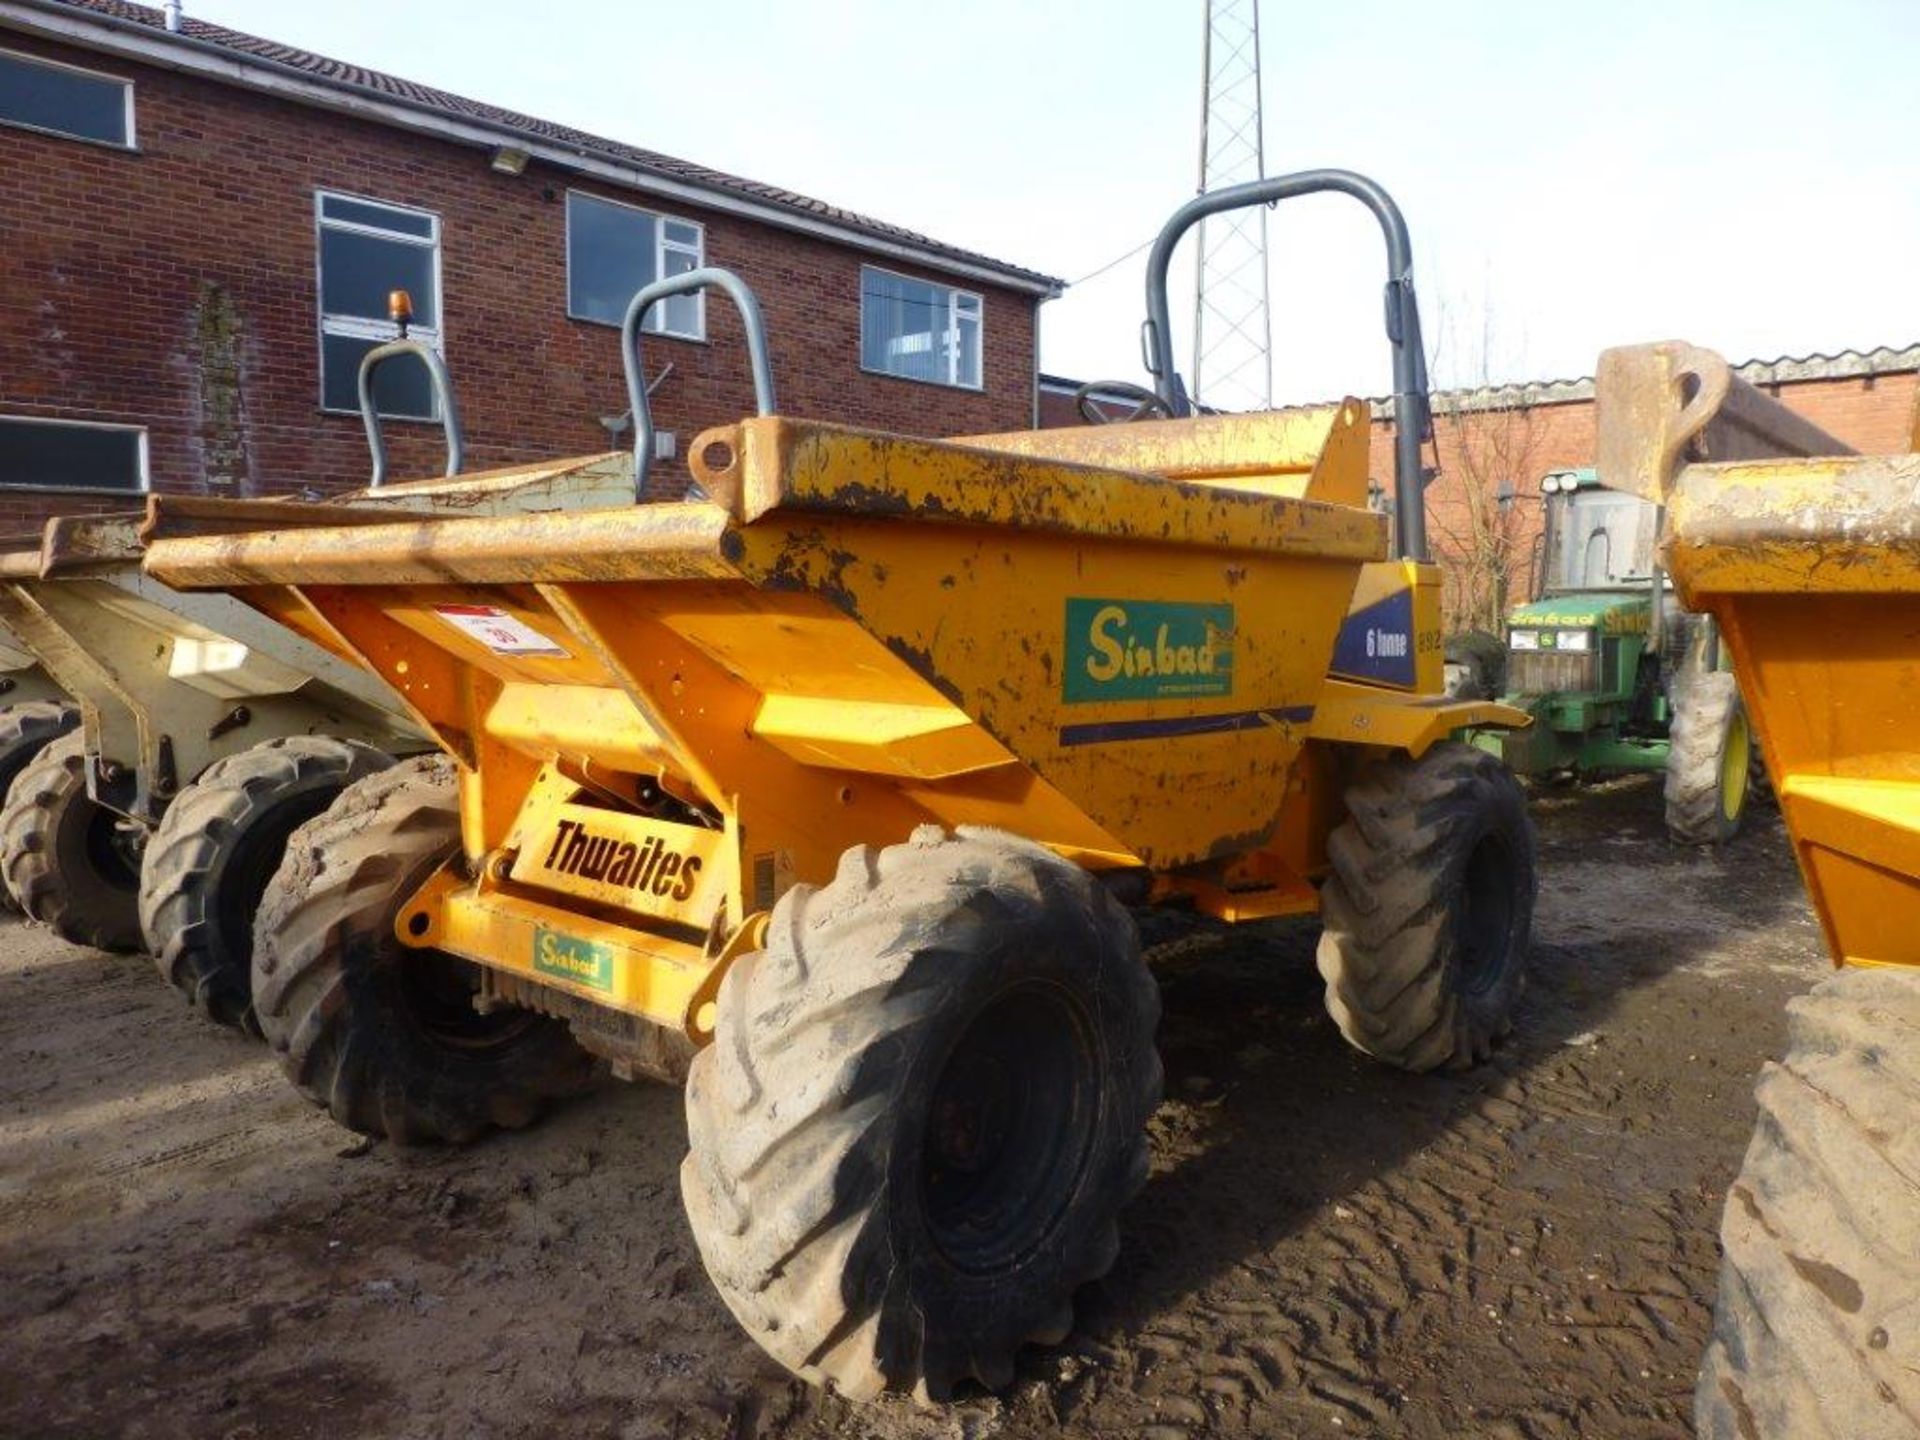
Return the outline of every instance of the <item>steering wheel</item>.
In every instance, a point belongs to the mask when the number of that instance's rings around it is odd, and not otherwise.
[[[1080,385],[1073,394],[1074,403],[1081,417],[1089,424],[1127,423],[1153,417],[1173,419],[1172,410],[1157,393],[1140,385],[1122,381],[1096,381]],[[1132,411],[1117,418],[1100,409],[1096,402],[1096,396],[1118,398],[1134,404]]]

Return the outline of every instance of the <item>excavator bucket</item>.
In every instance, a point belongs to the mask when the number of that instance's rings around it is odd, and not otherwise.
[[[1599,469],[1603,483],[1665,505],[1663,555],[1685,605],[1714,615],[1731,655],[1805,879],[1837,965],[1920,965],[1920,623],[1920,454],[1864,457],[1734,377],[1723,358],[1695,347],[1672,342],[1607,351],[1598,370]]]

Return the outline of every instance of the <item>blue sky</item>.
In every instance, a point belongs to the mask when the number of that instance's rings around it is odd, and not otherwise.
[[[1338,164],[1374,175],[1407,213],[1439,384],[1586,374],[1604,345],[1681,335],[1740,359],[1920,341],[1920,5],[1896,0],[1554,3],[1264,3],[1267,170]],[[1196,185],[1203,0],[949,0],[699,0],[698,4],[602,0],[186,0],[188,13],[784,186],[1072,280],[1143,242]],[[1270,227],[1277,402],[1382,391],[1388,370],[1378,311],[1384,263],[1373,222],[1351,202],[1318,198],[1281,208]],[[1044,309],[1043,366],[1073,376],[1137,377],[1142,261],[1135,257]],[[1176,269],[1175,316],[1191,310],[1190,282]]]

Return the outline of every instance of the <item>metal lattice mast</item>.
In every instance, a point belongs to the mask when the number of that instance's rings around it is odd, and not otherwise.
[[[1195,304],[1193,391],[1196,400],[1224,410],[1270,409],[1272,401],[1266,206],[1209,217],[1200,224]],[[1207,0],[1199,188],[1204,192],[1264,176],[1258,0]]]

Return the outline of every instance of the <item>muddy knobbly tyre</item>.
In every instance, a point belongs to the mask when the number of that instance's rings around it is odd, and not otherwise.
[[[77,706],[63,702],[39,701],[19,703],[0,709],[0,807],[4,804],[13,782],[25,768],[48,744],[76,728],[81,721]],[[0,880],[0,913],[20,911],[9,886]]]
[[[72,731],[46,744],[19,772],[0,812],[0,860],[9,890],[24,912],[72,943],[109,951],[135,953],[143,947],[138,910],[138,879],[145,832],[133,822],[94,802],[87,793],[84,735]]]
[[[1507,1032],[1524,983],[1536,889],[1534,834],[1518,782],[1493,755],[1450,740],[1433,746],[1418,760],[1400,754],[1373,761],[1345,793],[1348,817],[1327,840],[1331,871],[1321,890],[1323,929],[1317,955],[1329,1012],[1350,1044],[1379,1060],[1413,1071],[1464,1067],[1484,1059]]]
[[[253,1012],[251,973],[254,922],[266,885],[279,865],[292,832],[326,808],[347,785],[389,766],[392,758],[367,745],[320,736],[295,736],[269,741],[214,763],[174,799],[149,841],[143,862],[139,898],[141,922],[148,949],[164,978],[207,1018],[257,1036],[260,1028]]]
[[[1755,747],[1733,673],[1709,671],[1686,675],[1674,693],[1664,791],[1666,827],[1673,842],[1708,846],[1729,840],[1738,830],[1752,790],[1752,769]]]
[[[686,1094],[690,1151],[682,1169],[683,1198],[706,1268],[732,1312],[764,1349],[801,1376],[863,1399],[891,1389],[939,1399],[968,1377],[994,1389],[1009,1382],[1022,1343],[1058,1343],[1071,1327],[1073,1292],[1109,1269],[1118,1250],[1117,1216],[1147,1176],[1146,1121],[1159,1101],[1158,992],[1141,959],[1131,919],[1094,877],[1042,847],[998,831],[924,827],[903,845],[848,850],[831,884],[791,889],[775,907],[763,949],[737,960],[721,985],[715,1041],[695,1058]]]
[[[1758,1085],[1759,1118],[1739,1176],[1730,1189],[1721,1229],[1723,1259],[1712,1333],[1695,1394],[1696,1427],[1701,1440],[1888,1440],[1920,1433],[1920,977],[1906,971],[1871,969],[1841,972],[1792,1003],[1785,1063],[1766,1066]]]
[[[470,963],[444,953],[402,946],[392,931],[399,908],[460,845],[457,799],[451,762],[436,756],[403,761],[349,785],[329,808],[294,832],[257,911],[253,957],[253,996],[260,1029],[298,1089],[345,1127],[400,1143],[465,1142],[491,1127],[520,1127],[532,1121],[548,1101],[577,1093],[591,1083],[594,1064],[561,1021],[508,1007],[483,1015],[472,1006],[478,972]]]

